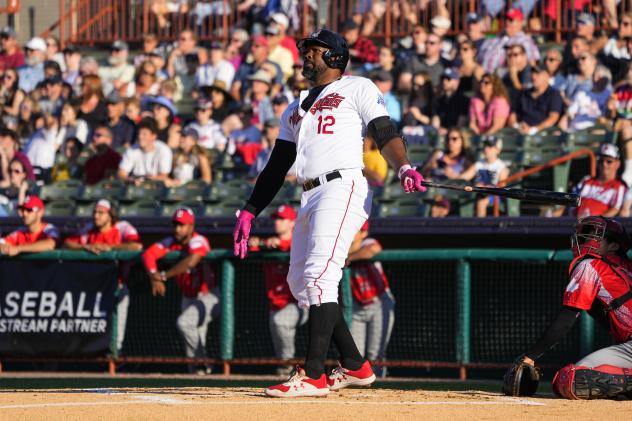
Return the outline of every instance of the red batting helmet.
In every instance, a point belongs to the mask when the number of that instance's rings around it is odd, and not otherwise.
[[[571,244],[574,256],[580,256],[588,253],[595,254],[599,254],[599,250],[602,240],[605,238],[620,245],[620,252],[624,254],[630,249],[631,241],[622,224],[613,219],[600,216],[588,216],[578,220],[575,228],[575,232],[571,239]]]

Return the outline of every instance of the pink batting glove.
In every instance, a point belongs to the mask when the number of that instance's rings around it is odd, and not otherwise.
[[[252,221],[255,217],[255,215],[248,211],[244,210],[237,211],[237,221],[233,235],[234,241],[234,254],[242,259],[246,257],[248,245],[248,241],[251,228]]]
[[[422,186],[421,184],[424,180],[423,176],[417,171],[415,167],[411,167],[410,165],[405,165],[400,168],[398,175],[401,181],[401,185],[403,189],[406,193],[411,193],[416,191],[423,192],[427,191],[426,187]]]

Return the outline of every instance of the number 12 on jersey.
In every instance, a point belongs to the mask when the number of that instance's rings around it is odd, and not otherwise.
[[[318,134],[334,134],[332,127],[335,123],[335,119],[334,117],[330,115],[324,116],[320,115],[318,119],[317,135]]]

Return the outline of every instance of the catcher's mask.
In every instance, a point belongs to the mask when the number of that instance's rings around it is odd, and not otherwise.
[[[590,216],[579,219],[576,225],[574,234],[571,238],[571,245],[573,253],[575,257],[581,256],[585,254],[599,254],[599,249],[604,238],[611,242],[615,242],[619,244],[619,253],[624,255],[630,247],[630,240],[622,224],[612,219],[599,216]]]

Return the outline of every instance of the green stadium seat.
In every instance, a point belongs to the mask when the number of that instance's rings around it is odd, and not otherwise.
[[[39,193],[40,198],[45,201],[64,199],[74,199],[79,197],[83,185],[80,180],[66,180],[47,185],[42,186]]]
[[[613,138],[613,134],[606,125],[596,125],[589,128],[571,133],[567,137],[567,142],[569,150],[575,150],[585,148],[589,148],[595,150],[603,143],[609,141]]]
[[[391,202],[385,202],[380,204],[378,210],[378,215],[381,217],[410,216],[418,216],[423,215],[426,206],[421,199],[401,199]]]
[[[220,201],[227,199],[247,199],[253,188],[245,179],[238,179],[228,182],[216,183],[212,184],[205,197],[205,200],[215,201],[219,200]]]
[[[45,215],[51,217],[67,217],[74,216],[75,209],[75,205],[74,201],[70,200],[54,200],[46,203],[45,208]]]
[[[104,180],[94,185],[88,185],[83,188],[79,198],[80,201],[95,201],[104,198],[114,201],[118,200],[124,196],[126,186],[121,180]]]
[[[232,200],[218,203],[207,203],[204,207],[204,215],[208,217],[234,217],[237,210],[243,208],[243,201],[236,201]]]
[[[503,148],[508,150],[512,149],[516,150],[522,147],[523,140],[523,136],[516,128],[507,127],[495,132],[494,136],[501,139],[503,143]]]
[[[203,216],[204,212],[204,208],[202,202],[198,200],[182,200],[184,201],[169,203],[163,203],[160,210],[160,216],[165,217],[171,217],[179,207],[187,207],[194,211],[195,216]]]
[[[552,150],[557,150],[561,155],[562,151],[562,147],[565,145],[566,139],[566,133],[558,127],[551,127],[551,128],[543,130],[533,135],[524,136],[523,149]]]
[[[142,200],[137,202],[121,205],[119,211],[119,215],[122,217],[151,217],[159,215],[160,205],[157,201],[149,200]]]
[[[413,165],[420,166],[424,164],[429,158],[432,153],[435,149],[434,145],[424,144],[417,144],[415,145],[410,145],[408,148],[407,153],[409,160]]]
[[[165,190],[163,201],[172,202],[184,200],[202,200],[206,195],[207,189],[208,191],[210,185],[200,180],[193,180],[181,186],[169,188]]]
[[[74,216],[79,217],[91,217],[93,213],[94,205],[93,203],[80,203],[76,205],[75,210]]]
[[[122,198],[122,200],[128,201],[149,200],[160,200],[163,196],[165,187],[162,182],[154,182],[150,181],[144,183],[139,186],[133,185],[128,185]]]

